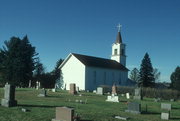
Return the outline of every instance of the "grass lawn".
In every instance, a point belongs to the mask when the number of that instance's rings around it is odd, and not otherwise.
[[[132,99],[128,100],[124,97],[119,96],[120,101],[119,103],[115,103],[107,102],[105,101],[107,96],[107,95],[102,96],[100,95],[92,94],[94,93],[81,92],[82,96],[73,96],[69,94],[65,91],[51,92],[52,91],[47,92],[48,96],[46,97],[38,97],[38,91],[34,89],[16,89],[16,99],[18,102],[18,106],[9,108],[4,107],[0,106],[0,121],[51,121],[52,118],[55,118],[55,107],[63,106],[67,106],[75,108],[75,112],[79,114],[82,120],[87,121],[122,121],[113,117],[117,115],[130,118],[129,121],[160,121],[160,115],[162,110],[160,108],[160,103],[162,102],[167,103],[171,103],[172,105],[172,109],[170,113],[171,117],[171,121],[180,121],[180,101],[172,102],[164,101],[158,102],[154,102],[153,99],[148,98],[144,98],[144,99],[141,103],[142,110],[142,114],[133,114],[125,112],[127,108],[127,101],[133,101]],[[83,101],[87,100],[87,104],[84,104],[76,103],[75,100],[83,100]],[[3,98],[4,94],[4,90],[0,87],[0,100]],[[28,112],[22,112],[20,109],[25,108],[29,110]],[[147,103],[148,110],[149,111],[145,112],[145,109]]]

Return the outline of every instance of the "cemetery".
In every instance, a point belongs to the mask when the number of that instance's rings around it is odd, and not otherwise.
[[[97,88],[97,94],[92,92],[82,91],[76,92],[76,88],[74,84],[72,84],[72,90],[68,91],[56,89],[56,93],[50,89],[40,89],[36,90],[36,88],[16,88],[15,90],[11,89],[10,92],[5,88],[0,88],[0,99],[1,101],[5,99],[10,95],[9,100],[11,103],[11,99],[14,105],[6,106],[2,103],[0,107],[0,121],[60,121],[62,120],[73,121],[76,119],[76,121],[118,121],[124,120],[133,121],[158,121],[163,120],[176,121],[180,121],[180,101],[178,100],[175,101],[165,100],[162,99],[157,102],[154,101],[154,98],[148,98],[146,97],[135,99],[134,98],[136,92],[134,90],[134,94],[126,92],[123,96],[122,93],[117,92],[113,90],[110,94],[103,91],[103,88]],[[109,96],[113,97],[117,96],[118,100],[113,102],[106,101]]]

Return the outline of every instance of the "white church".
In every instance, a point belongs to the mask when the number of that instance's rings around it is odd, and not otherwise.
[[[120,30],[120,24],[119,27],[116,40],[115,41],[112,45],[112,52],[111,59],[108,59],[91,56],[73,53],[70,53],[67,57],[59,67],[60,70],[61,68],[63,83],[64,81],[64,88],[69,91],[70,86],[69,88],[70,83],[75,83],[77,87],[78,86],[80,90],[90,90],[90,91],[94,90],[99,86],[104,85],[111,86],[115,83],[117,85],[126,85],[128,80],[128,71],[129,71],[126,67],[126,46],[122,41]]]

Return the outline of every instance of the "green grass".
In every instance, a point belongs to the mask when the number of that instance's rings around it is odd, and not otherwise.
[[[9,108],[4,107],[0,106],[0,121],[51,121],[51,119],[55,117],[55,107],[64,106],[72,107],[75,108],[75,112],[79,114],[82,120],[103,121],[121,121],[118,119],[112,118],[116,115],[127,117],[130,117],[129,121],[160,121],[160,114],[162,111],[160,108],[160,104],[161,102],[170,103],[172,104],[171,119],[170,121],[180,121],[180,101],[172,102],[164,101],[158,102],[154,102],[153,99],[148,98],[144,98],[144,99],[145,100],[141,101],[141,105],[143,113],[141,114],[133,114],[123,111],[127,109],[127,101],[133,101],[132,99],[128,100],[124,97],[119,96],[120,100],[120,102],[119,103],[115,103],[107,102],[105,101],[107,96],[107,95],[102,96],[91,93],[81,92],[82,96],[81,97],[77,95],[73,96],[69,94],[65,91],[59,91],[54,93],[49,91],[48,93],[48,97],[38,97],[38,91],[34,89],[16,89],[16,99],[18,102],[18,106]],[[83,101],[87,100],[87,104],[83,104],[77,103],[74,101],[78,99],[79,100],[83,100]],[[3,95],[4,92],[2,88],[0,88],[0,99],[2,99],[4,94]],[[22,113],[21,108],[25,108],[29,110],[28,112],[23,112]],[[145,111],[146,103],[148,107],[148,111],[146,113]]]

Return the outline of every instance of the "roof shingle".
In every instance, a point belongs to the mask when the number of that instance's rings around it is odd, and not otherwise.
[[[87,66],[94,67],[107,68],[111,69],[115,69],[119,70],[128,71],[128,69],[124,66],[116,61],[108,59],[107,59],[96,57],[84,55],[73,53],[71,54],[73,55],[80,61],[85,65]]]

